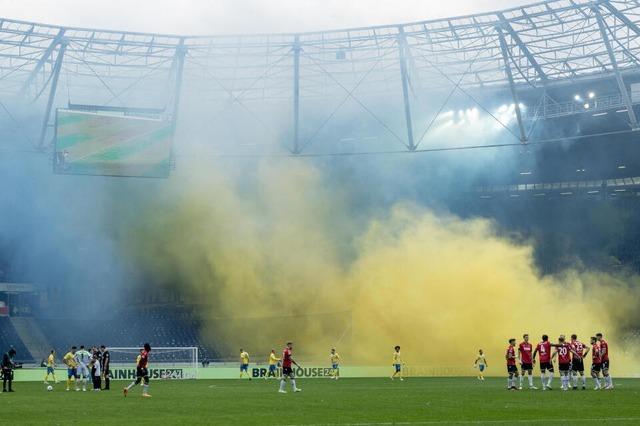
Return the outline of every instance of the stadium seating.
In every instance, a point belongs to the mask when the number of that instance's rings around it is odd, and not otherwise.
[[[3,353],[7,351],[11,346],[17,351],[15,361],[23,363],[31,363],[35,361],[19,337],[9,317],[0,317],[0,351]]]
[[[199,361],[213,358],[215,353],[213,349],[205,346],[200,343],[198,332],[200,325],[190,312],[164,307],[158,307],[120,313],[110,319],[91,319],[80,321],[72,321],[74,327],[69,327],[70,320],[66,319],[47,319],[40,322],[45,333],[58,354],[66,353],[72,345],[78,346],[82,344],[86,347],[104,344],[109,347],[139,347],[146,342],[150,342],[153,347],[199,347]],[[170,361],[173,355],[169,353],[153,355],[155,360]]]

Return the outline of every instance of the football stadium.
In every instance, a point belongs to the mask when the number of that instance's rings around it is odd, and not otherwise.
[[[155,17],[186,16],[147,1],[144,17],[120,11],[127,24],[82,19],[90,2],[75,2],[79,19],[72,24],[31,14],[27,1],[0,6],[0,346],[2,381],[0,424],[236,424],[241,425],[640,424],[640,3],[634,0],[487,1],[471,11],[433,2],[397,21],[395,11],[415,1],[292,2],[287,0],[230,2],[218,19],[228,19],[240,3],[252,6],[265,31],[211,27],[200,34],[195,9],[180,31],[147,31]],[[363,17],[343,27],[342,12]],[[378,20],[366,19],[368,6],[381,12]],[[327,21],[312,20],[326,6]],[[271,17],[290,6],[281,22]],[[430,16],[431,6],[448,15]]]

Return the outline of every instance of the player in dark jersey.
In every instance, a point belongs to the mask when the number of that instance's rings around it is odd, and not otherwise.
[[[145,343],[142,350],[137,364],[136,371],[136,380],[130,383],[123,391],[126,398],[129,390],[136,385],[144,381],[143,390],[142,397],[152,397],[148,392],[149,383],[148,362],[149,356],[151,349],[149,343]]]
[[[587,355],[589,351],[589,348],[581,342],[577,340],[577,334],[572,334],[570,343],[572,351],[572,358],[571,365],[572,369],[573,387],[574,391],[578,389],[578,376],[581,376],[582,380],[582,389],[585,390],[586,388],[586,377],[584,373],[584,359]]]
[[[506,350],[505,359],[506,359],[508,378],[507,386],[507,390],[518,390],[518,387],[516,385],[516,380],[519,375],[518,370],[516,364],[516,348],[515,350],[516,338],[511,338],[513,339],[509,339],[509,344]]]
[[[533,383],[533,361],[532,357],[533,347],[529,340],[529,335],[524,333],[523,337],[523,341],[519,344],[518,348],[518,352],[521,364],[522,373],[519,378],[519,389],[522,389],[522,384],[524,376],[527,375],[530,389],[537,389]]]
[[[592,357],[591,375],[594,380],[595,384],[594,390],[598,390],[602,389],[599,376],[602,369],[602,361],[600,345],[596,336],[590,338]]]
[[[566,391],[568,390],[570,385],[571,363],[572,350],[570,344],[566,340],[564,334],[558,337],[558,344],[554,346],[556,349],[553,354],[552,360],[558,357],[558,364],[561,382],[561,390]]]
[[[110,354],[105,345],[101,345],[100,350],[102,357],[102,369],[104,380],[105,385],[104,390],[110,390]]]
[[[539,355],[540,368],[541,374],[542,390],[551,390],[551,383],[553,379],[554,371],[551,356],[551,347],[555,346],[550,343],[548,339],[548,335],[542,335],[542,340],[536,347],[532,356],[533,365],[537,354]],[[547,377],[544,376],[546,372]],[[545,383],[545,378],[547,379]]]
[[[605,385],[605,389],[609,390],[613,389],[612,376],[611,378],[610,371],[609,348],[608,343],[603,337],[603,333],[597,333],[596,335],[600,348],[602,363],[602,374],[604,378]]]
[[[299,392],[302,390],[296,386],[295,377],[292,365],[299,366],[292,357],[292,342],[288,342],[285,347],[283,351],[282,362],[282,377],[280,382],[279,393],[286,393],[285,388],[286,379],[288,378],[291,382],[292,386],[294,392]]]

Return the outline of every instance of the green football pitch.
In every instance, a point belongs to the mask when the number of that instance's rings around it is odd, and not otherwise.
[[[132,425],[136,424],[173,425],[218,424],[259,425],[377,425],[401,424],[409,425],[450,424],[611,424],[640,424],[640,379],[619,379],[614,382],[616,389],[609,391],[593,391],[590,384],[587,390],[561,392],[557,387],[545,392],[539,390],[505,391],[505,379],[489,379],[482,383],[473,378],[408,378],[403,382],[386,379],[343,379],[336,381],[319,379],[297,380],[302,392],[282,394],[277,393],[278,381],[251,380],[152,381],[150,391],[152,398],[141,398],[141,387],[134,388],[126,399],[122,393],[123,382],[112,382],[112,390],[100,392],[66,392],[63,384],[57,384],[52,392],[48,392],[42,383],[15,382],[15,392],[0,394],[0,424],[22,425],[27,424],[109,424]]]

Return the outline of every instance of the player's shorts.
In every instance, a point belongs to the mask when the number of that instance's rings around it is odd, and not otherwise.
[[[247,372],[248,370],[248,364],[241,364],[240,367],[240,371],[242,371]]]
[[[602,363],[602,370],[606,370],[610,369],[610,361],[608,360],[603,360]]]
[[[482,372],[486,369],[484,368],[486,368],[484,364],[479,364],[478,367],[479,371]]]
[[[544,372],[545,371],[554,372],[554,368],[552,363],[550,362],[541,362],[540,365],[540,371]]]
[[[531,371],[533,370],[533,366],[532,363],[521,363],[521,370],[524,371]]]
[[[73,367],[74,368],[68,368],[67,370],[68,374],[68,378],[77,378],[79,377],[77,372],[77,368]]]
[[[80,364],[77,368],[77,375],[85,378],[89,378],[90,376],[89,370],[86,365]]]
[[[559,371],[564,372],[570,371],[571,369],[571,363],[559,363]]]
[[[136,370],[136,376],[137,378],[141,378],[148,377],[148,370],[147,368],[143,368],[137,367]]]
[[[577,359],[573,359],[572,362],[571,367],[572,365],[572,371],[577,372],[584,372],[584,363],[582,359],[576,358]]]
[[[47,374],[54,374],[54,368],[52,367],[47,367]]]
[[[516,374],[518,373],[518,370],[516,365],[507,365],[507,372],[511,374],[513,373]]]
[[[282,374],[283,376],[287,376],[293,378],[294,376],[293,370],[292,367],[288,366],[290,367],[283,367],[282,370]]]
[[[275,372],[276,370],[276,366],[275,364],[271,364],[270,366],[269,364],[269,372]]]
[[[591,371],[594,372],[599,373],[602,369],[602,364],[600,363],[593,363],[591,367]]]
[[[396,373],[397,372],[401,372],[401,364],[394,364],[395,368]]]
[[[332,364],[332,369],[334,369],[334,370],[339,368],[339,365],[337,364]]]

